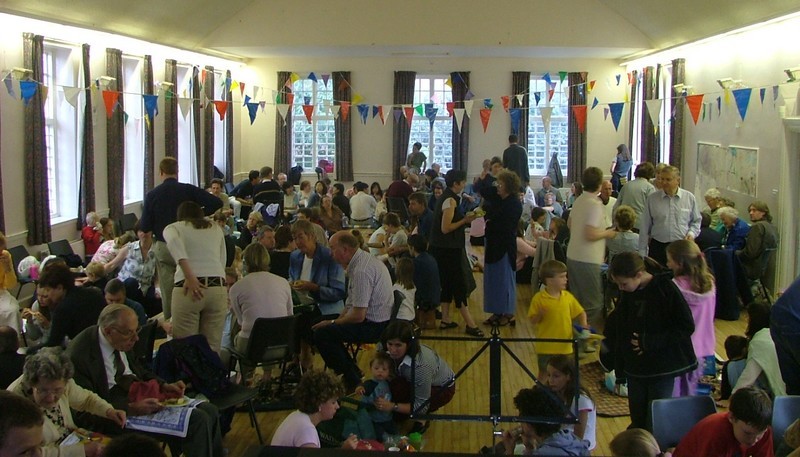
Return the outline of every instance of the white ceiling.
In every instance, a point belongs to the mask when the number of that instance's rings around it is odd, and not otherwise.
[[[0,11],[110,32],[195,51],[249,58],[295,56],[484,57],[530,57],[623,58],[688,42],[756,23],[800,10],[798,0],[575,0],[490,0],[310,0],[292,1],[260,0],[0,0]]]

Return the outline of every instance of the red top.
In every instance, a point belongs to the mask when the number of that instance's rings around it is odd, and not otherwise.
[[[87,256],[94,255],[102,242],[102,236],[100,232],[96,230],[93,226],[84,226],[81,232],[81,236],[83,240],[85,248],[85,255]]]
[[[692,457],[703,456],[726,457],[773,457],[772,432],[770,426],[761,438],[752,446],[748,448],[744,447],[735,437],[732,424],[729,420],[727,412],[720,412],[706,417],[696,424],[682,439],[673,453],[673,457]]]

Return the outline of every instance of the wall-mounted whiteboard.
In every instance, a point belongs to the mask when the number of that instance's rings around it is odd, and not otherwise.
[[[757,198],[758,149],[745,147],[733,146],[725,147],[708,143],[698,142],[697,149],[697,169],[695,195],[702,197],[708,189],[716,187],[721,190],[726,190]]]

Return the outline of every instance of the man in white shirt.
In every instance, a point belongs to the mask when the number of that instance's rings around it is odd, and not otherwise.
[[[350,198],[351,224],[358,226],[371,226],[377,205],[377,201],[371,196],[367,192],[369,186],[365,183],[359,181],[354,184],[357,193]]]
[[[611,182],[608,180],[604,180],[600,189],[599,197],[604,206],[604,216],[605,228],[611,227],[613,224],[613,211],[617,199],[612,196],[613,187]]]

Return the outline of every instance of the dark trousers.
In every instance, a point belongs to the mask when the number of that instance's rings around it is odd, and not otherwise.
[[[126,291],[126,297],[142,304],[148,317],[152,317],[162,312],[161,301],[155,297],[155,286],[151,285],[148,289],[146,294],[142,292],[139,281],[133,278],[129,278],[123,281]]]
[[[327,366],[343,376],[347,389],[353,388],[361,382],[360,372],[356,364],[349,355],[344,343],[376,343],[389,321],[378,323],[366,321],[356,324],[328,325],[314,331],[314,343]]]
[[[408,403],[412,404],[412,413],[413,411],[415,395],[414,389],[409,380],[397,375],[390,383],[390,388],[392,395],[392,401],[398,403]],[[432,413],[450,402],[454,396],[455,392],[455,382],[447,387],[437,386],[431,386],[430,395],[430,403],[428,404],[427,413]],[[403,419],[409,417],[408,415],[395,413],[395,419]]]
[[[787,322],[778,322],[773,317],[770,328],[770,332],[775,344],[776,352],[782,377],[786,385],[786,391],[787,395],[800,395],[800,329],[792,328],[791,324]]]
[[[671,398],[673,390],[675,377],[667,376],[651,378],[641,378],[628,376],[628,398],[631,420],[631,424],[628,428],[641,428],[652,432],[651,409],[651,402],[658,399]]]
[[[648,256],[659,262],[662,266],[666,266],[667,260],[666,248],[671,243],[663,243],[651,238],[649,242]]]

